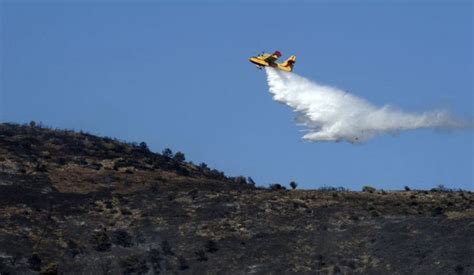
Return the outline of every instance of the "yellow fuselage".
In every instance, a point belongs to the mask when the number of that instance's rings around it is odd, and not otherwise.
[[[291,67],[281,66],[283,65],[276,62],[275,62],[278,58],[279,57],[273,55],[273,56],[269,54],[263,54],[256,57],[250,57],[249,61],[254,64],[258,67],[267,67],[267,66],[276,68],[284,71],[291,72],[292,68]],[[269,60],[271,62],[269,62],[265,60]]]

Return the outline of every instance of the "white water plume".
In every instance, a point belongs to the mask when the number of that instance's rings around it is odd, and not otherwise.
[[[466,123],[445,111],[434,111],[419,113],[412,113],[401,111],[389,106],[377,107],[362,99],[336,88],[318,84],[294,73],[281,72],[272,68],[266,68],[269,89],[275,100],[289,106],[298,114],[297,121],[308,129],[303,139],[314,142],[321,141],[345,141],[356,143],[365,141],[377,135],[387,133],[395,134],[401,131],[424,128],[461,128],[466,127]]]

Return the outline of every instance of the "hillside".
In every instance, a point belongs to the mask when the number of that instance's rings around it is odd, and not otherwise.
[[[83,133],[12,124],[0,124],[0,274],[32,273],[137,274],[365,274],[474,274],[474,196],[471,192],[444,190],[389,192],[358,192],[327,190],[274,190],[254,187],[243,180],[227,177],[219,171],[151,152],[144,143],[137,145]]]

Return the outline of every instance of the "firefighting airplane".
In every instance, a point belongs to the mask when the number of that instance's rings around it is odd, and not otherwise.
[[[281,55],[281,54],[278,50],[271,54],[267,53],[263,53],[255,57],[252,57],[248,60],[252,63],[255,64],[257,68],[261,69],[268,66],[276,68],[284,71],[291,72],[293,69],[294,64],[296,61],[296,56],[292,55],[285,61],[281,64],[276,62],[276,61]]]

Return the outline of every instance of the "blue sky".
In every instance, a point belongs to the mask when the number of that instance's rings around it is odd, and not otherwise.
[[[247,59],[263,50],[280,50],[285,58],[293,53],[299,57],[294,72],[313,80],[344,89],[377,105],[389,104],[407,111],[419,112],[439,108],[447,108],[461,117],[473,119],[473,5],[468,2],[393,1],[380,4],[373,1],[343,2],[220,3],[216,2],[193,3],[111,2],[76,1],[72,4],[5,1],[0,2],[1,38],[0,121],[24,123],[34,119],[52,127],[74,129],[136,142],[145,141],[155,152],[167,147],[185,152],[188,160],[198,163],[203,161],[227,174],[252,176],[259,184],[298,182],[301,188],[316,188],[323,185],[342,186],[357,190],[366,184],[385,189],[399,189],[406,185],[415,188],[429,188],[441,184],[455,188],[474,189],[474,134],[472,130],[452,132],[422,130],[378,137],[362,145],[343,143],[309,143],[301,140],[301,129],[293,123],[295,114],[288,108],[273,101],[267,87],[265,72],[256,70]]]

